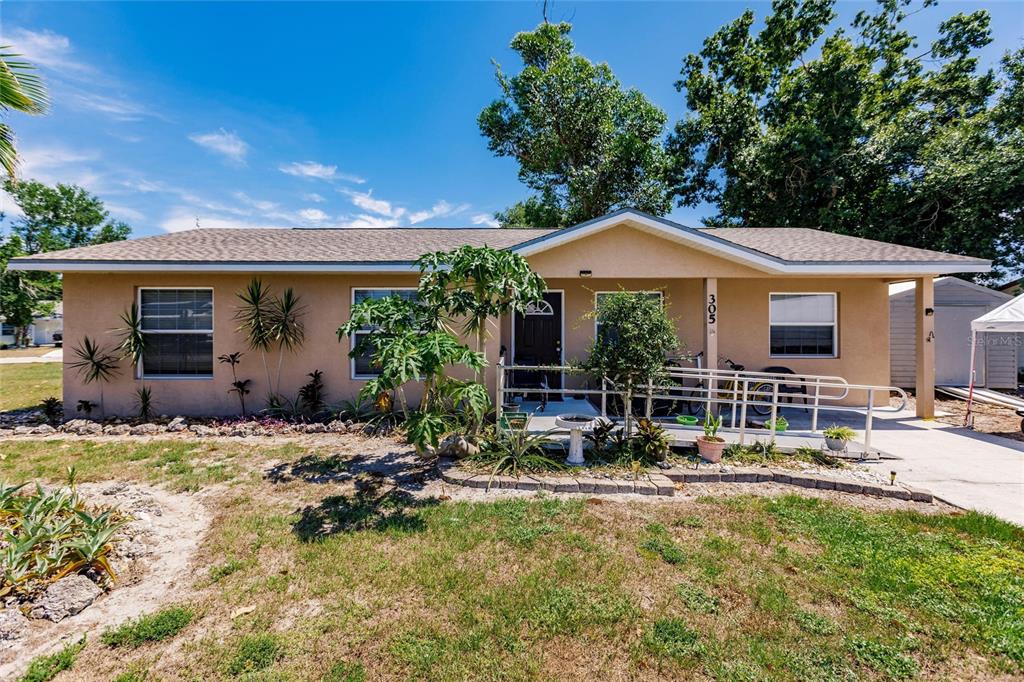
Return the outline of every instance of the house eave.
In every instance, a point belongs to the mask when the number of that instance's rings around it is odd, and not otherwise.
[[[360,273],[405,274],[419,272],[418,266],[412,262],[355,263],[351,262],[260,262],[108,261],[27,259],[9,260],[8,269],[22,271],[86,272],[193,272],[226,273],[240,272],[253,273],[320,273],[329,274]],[[873,276],[890,278],[963,273],[984,273],[990,271],[991,263],[987,261],[956,262],[952,261],[917,262],[783,262],[771,268],[756,268],[773,275],[808,276]]]
[[[354,262],[283,262],[255,261],[239,262],[189,261],[114,261],[38,259],[14,259],[8,262],[9,269],[25,271],[82,272],[193,272],[226,273],[240,272],[253,273],[410,273],[420,272],[415,263],[402,261],[370,263]]]

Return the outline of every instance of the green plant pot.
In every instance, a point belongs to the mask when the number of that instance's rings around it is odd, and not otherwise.
[[[674,420],[679,424],[685,426],[696,426],[698,423],[698,419],[696,416],[688,415],[677,415]]]

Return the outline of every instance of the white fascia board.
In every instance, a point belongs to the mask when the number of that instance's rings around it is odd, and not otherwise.
[[[252,263],[222,262],[167,262],[161,261],[131,262],[51,260],[31,260],[9,261],[8,266],[10,270],[69,272],[258,272],[313,273],[419,273],[419,268],[413,263],[274,263],[258,262]]]

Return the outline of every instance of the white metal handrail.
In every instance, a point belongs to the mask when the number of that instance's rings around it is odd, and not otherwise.
[[[774,435],[780,407],[793,406],[792,402],[786,403],[781,400],[791,399],[798,394],[783,391],[780,401],[780,386],[799,384],[813,391],[799,394],[805,398],[805,407],[812,413],[811,432],[817,432],[819,411],[865,413],[865,449],[870,447],[874,415],[880,412],[898,412],[905,408],[908,397],[900,387],[860,384],[851,384],[842,377],[824,375],[790,374],[724,369],[670,367],[664,368],[663,376],[673,379],[697,381],[694,385],[653,383],[633,388],[632,398],[645,398],[645,415],[650,419],[654,400],[684,401],[705,403],[705,409],[711,411],[713,406],[727,406],[731,408],[730,428],[737,429],[737,408],[739,412],[738,427],[740,445],[745,441],[748,406],[754,403],[770,406],[769,430]],[[496,388],[497,416],[500,425],[505,395],[511,393],[601,395],[601,415],[607,418],[607,396],[612,395],[622,397],[625,414],[630,415],[633,406],[626,400],[625,389],[606,377],[602,378],[600,389],[583,388],[515,387],[507,386],[506,373],[513,371],[540,371],[570,373],[586,373],[578,368],[558,365],[520,365],[506,366],[502,357],[497,366]],[[851,390],[867,392],[867,400],[865,406],[833,404],[847,398]],[[901,400],[899,406],[874,406],[875,395],[897,393]],[[765,387],[771,387],[770,400],[766,400]]]

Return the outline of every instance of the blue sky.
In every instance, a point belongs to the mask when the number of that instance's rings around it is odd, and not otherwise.
[[[200,226],[280,226],[487,225],[493,213],[528,194],[517,180],[515,161],[493,157],[475,125],[478,112],[498,94],[491,59],[516,72],[520,64],[507,45],[514,32],[533,28],[540,20],[541,3],[375,3],[371,4],[185,3],[0,3],[0,44],[9,44],[39,63],[52,91],[53,109],[46,117],[10,116],[24,156],[23,177],[81,184],[100,196],[114,215],[145,235]],[[676,122],[684,113],[683,97],[673,88],[684,55],[698,50],[704,37],[751,6],[763,17],[768,4],[735,2],[593,3],[555,1],[548,12],[552,20],[571,20],[578,50],[595,61],[607,61],[624,84],[640,88]],[[912,26],[924,40],[945,16],[983,6],[992,11],[995,42],[982,56],[988,65],[1024,39],[1024,2],[953,3],[947,2],[914,17]],[[695,225],[709,207],[676,209],[674,218]],[[838,6],[843,24],[871,3],[843,2]],[[9,197],[0,196],[0,211],[15,212]]]

